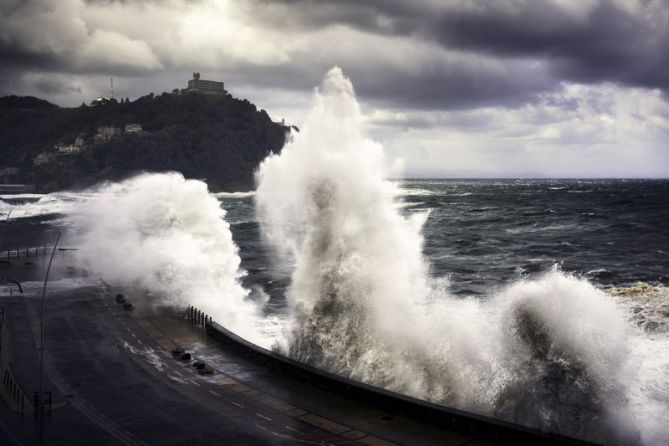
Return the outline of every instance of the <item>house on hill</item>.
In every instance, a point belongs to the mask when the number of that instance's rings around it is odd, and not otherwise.
[[[188,86],[186,91],[190,91],[194,92],[205,93],[221,94],[225,93],[224,86],[223,82],[207,80],[200,79],[200,72],[193,72],[193,78],[188,81]]]

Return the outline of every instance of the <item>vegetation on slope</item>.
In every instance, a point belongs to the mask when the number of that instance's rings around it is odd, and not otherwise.
[[[62,108],[36,98],[11,96],[0,98],[0,166],[17,167],[34,181],[39,191],[46,192],[56,190],[86,187],[103,180],[118,180],[140,171],[180,171],[185,177],[206,179],[211,191],[253,189],[253,172],[261,160],[271,152],[279,152],[284,145],[288,128],[272,121],[264,110],[259,110],[249,101],[234,98],[228,94],[213,95],[183,92],[155,96],[151,94],[132,101],[109,101],[102,105]],[[122,129],[129,123],[141,124],[143,132],[117,135],[108,141],[93,143],[93,137],[100,127],[111,126]],[[56,153],[55,144],[73,144],[76,136],[84,135],[88,142],[82,152],[64,155]],[[34,160],[41,152],[52,158],[47,162],[36,166]]]

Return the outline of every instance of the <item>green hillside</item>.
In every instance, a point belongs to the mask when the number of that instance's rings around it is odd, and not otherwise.
[[[253,188],[253,171],[268,153],[280,151],[284,144],[288,128],[272,121],[264,110],[259,110],[249,101],[234,98],[228,94],[206,94],[182,92],[155,96],[151,94],[131,102],[111,100],[98,105],[84,105],[74,108],[62,108],[37,98],[10,96],[0,98],[0,167],[19,167],[22,178],[32,181],[40,192],[86,187],[102,180],[118,180],[140,171],[179,171],[187,177],[206,179],[212,191],[247,190]],[[113,128],[114,135],[104,138],[100,137],[101,128]]]

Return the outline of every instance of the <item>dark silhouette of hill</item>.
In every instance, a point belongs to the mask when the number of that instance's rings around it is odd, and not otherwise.
[[[141,171],[178,171],[188,178],[205,178],[212,191],[248,190],[253,188],[253,171],[269,152],[279,152],[284,145],[289,128],[271,120],[267,113],[246,100],[237,99],[228,94],[208,94],[181,92],[155,96],[150,94],[133,101],[112,99],[97,105],[84,105],[74,108],[63,108],[37,98],[10,96],[0,98],[0,167],[19,167],[23,178],[30,178],[41,192],[86,187],[103,180],[118,180]],[[56,145],[73,145],[78,136],[80,144],[78,153],[60,153]],[[101,127],[116,127],[113,137],[93,139]],[[127,124],[140,124],[143,131],[123,132]]]

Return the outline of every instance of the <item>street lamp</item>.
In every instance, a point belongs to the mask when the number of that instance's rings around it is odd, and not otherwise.
[[[0,246],[2,246],[4,242],[4,238],[6,230],[6,225],[3,225],[2,227],[2,231],[0,234]],[[8,223],[13,209],[10,209],[6,217],[5,222],[6,223]]]
[[[42,437],[43,427],[43,423],[44,393],[44,379],[45,345],[44,314],[46,289],[51,266],[58,243],[60,239],[61,233],[59,232],[55,241],[45,275],[41,302],[40,317],[41,322],[40,339],[40,388],[39,407],[38,411],[40,419],[40,438]]]

